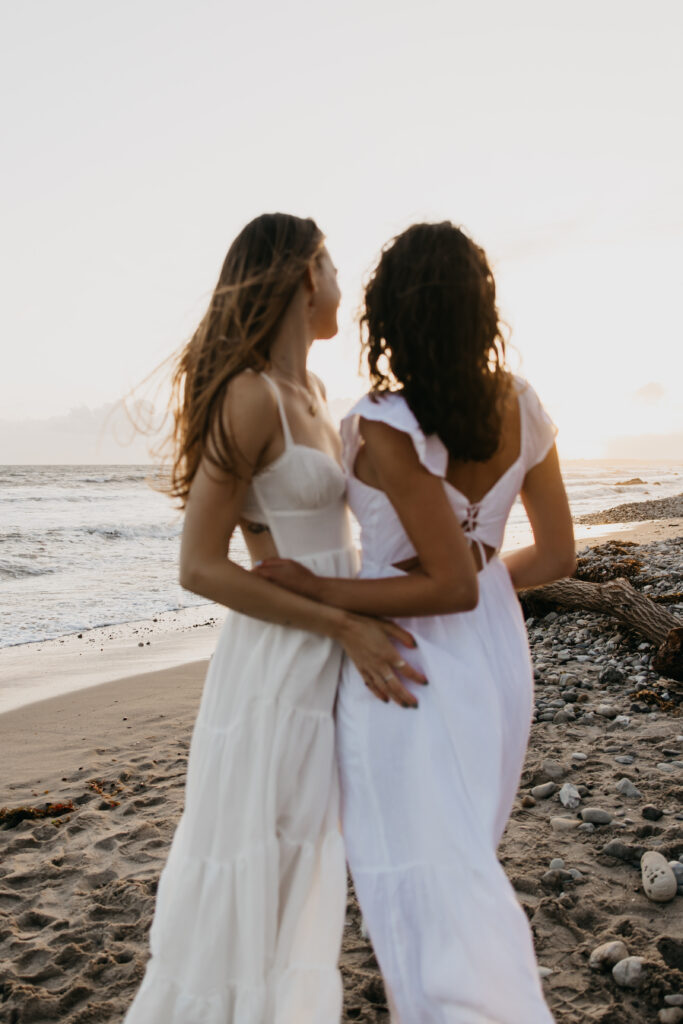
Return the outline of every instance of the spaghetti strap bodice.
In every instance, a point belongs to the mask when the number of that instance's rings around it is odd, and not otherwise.
[[[345,503],[345,477],[342,468],[332,456],[319,449],[294,442],[280,392],[274,380],[265,373],[260,374],[272,389],[278,405],[285,446],[281,455],[252,477],[243,508],[244,518],[268,526],[280,556],[301,559],[307,556],[352,547],[350,525]]]

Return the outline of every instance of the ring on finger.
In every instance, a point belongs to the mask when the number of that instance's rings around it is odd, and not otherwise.
[[[394,667],[397,669],[402,669],[406,667],[406,663],[405,660],[400,660],[394,663]]]
[[[392,673],[387,673],[389,674],[384,674],[382,677],[385,682],[391,682],[394,678],[394,674]]]

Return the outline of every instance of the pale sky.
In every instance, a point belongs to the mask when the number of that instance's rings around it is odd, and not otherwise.
[[[363,279],[384,242],[415,220],[452,219],[486,248],[496,273],[502,314],[513,330],[512,365],[531,380],[560,429],[558,444],[563,457],[602,457],[630,435],[683,435],[683,341],[679,306],[683,273],[683,136],[681,129],[683,3],[673,0],[576,0],[570,5],[538,0],[390,0],[240,4],[213,0],[27,0],[1,8],[0,22],[3,164],[0,421],[18,421],[62,417],[84,406],[94,410],[119,398],[189,336],[205,307],[230,240],[252,216],[272,209],[313,216],[326,234],[344,294],[338,339],[314,346],[312,361],[333,398],[355,397],[365,389],[357,375],[358,333],[354,321]]]

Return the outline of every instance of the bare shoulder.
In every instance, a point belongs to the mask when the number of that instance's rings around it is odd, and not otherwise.
[[[226,389],[222,410],[223,422],[228,431],[235,434],[235,438],[239,443],[239,435],[245,431],[251,432],[255,430],[260,434],[270,435],[276,427],[278,420],[278,412],[277,401],[271,387],[258,373],[246,369],[231,379]]]
[[[235,455],[240,455],[253,468],[278,427],[279,416],[276,398],[270,386],[259,374],[249,370],[245,370],[236,375],[228,383],[220,410],[221,425],[235,451]],[[210,446],[216,433],[215,422],[209,442]]]

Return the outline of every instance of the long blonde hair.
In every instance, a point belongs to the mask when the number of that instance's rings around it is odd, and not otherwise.
[[[171,472],[157,480],[157,489],[180,501],[180,509],[185,507],[191,484],[203,455],[214,465],[224,471],[235,472],[234,443],[228,435],[221,413],[225,393],[230,380],[246,369],[263,370],[268,362],[276,330],[311,261],[323,248],[324,236],[313,220],[280,213],[261,215],[246,225],[230,246],[207,310],[192,337],[175,358],[172,369],[171,392],[166,415],[172,415],[172,429],[163,446],[172,448]]]

